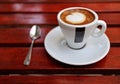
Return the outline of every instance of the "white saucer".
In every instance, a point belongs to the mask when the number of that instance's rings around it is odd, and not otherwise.
[[[50,56],[59,61],[63,63],[69,64],[72,65],[86,65],[98,62],[99,61],[105,57],[108,52],[110,48],[110,43],[108,38],[105,34],[98,38],[95,38],[91,36],[88,41],[85,47],[81,49],[77,50],[72,49],[67,46],[62,33],[59,26],[56,27],[49,32],[46,37],[45,40],[44,45],[45,43],[45,48],[50,55]]]

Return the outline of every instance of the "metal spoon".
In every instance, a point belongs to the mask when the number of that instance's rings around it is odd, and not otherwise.
[[[39,26],[35,25],[33,25],[31,29],[29,34],[32,40],[32,42],[28,53],[24,61],[24,65],[29,65],[30,63],[32,51],[33,44],[35,40],[41,36],[41,31]]]

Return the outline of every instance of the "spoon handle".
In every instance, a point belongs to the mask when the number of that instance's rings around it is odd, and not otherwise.
[[[24,61],[24,65],[29,65],[30,63],[32,51],[33,43],[34,43],[34,39],[33,39],[28,53]]]

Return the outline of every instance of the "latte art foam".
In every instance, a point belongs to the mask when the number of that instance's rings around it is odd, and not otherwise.
[[[67,10],[63,12],[60,16],[61,20],[66,23],[74,25],[82,25],[90,23],[93,21],[94,21],[95,18],[94,14],[87,10],[83,9],[69,9],[71,10]]]
[[[76,13],[73,13],[69,15],[66,16],[66,21],[67,21],[73,24],[77,24],[81,23],[85,21],[86,17],[84,14],[78,12],[74,12]]]

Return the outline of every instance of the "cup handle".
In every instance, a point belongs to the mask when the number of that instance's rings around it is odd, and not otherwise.
[[[96,29],[93,31],[92,36],[95,37],[99,37],[105,33],[103,32],[105,32],[107,27],[106,22],[102,20],[98,20],[97,24],[96,22],[96,27],[97,29],[100,24],[101,28],[99,31],[96,31]]]

